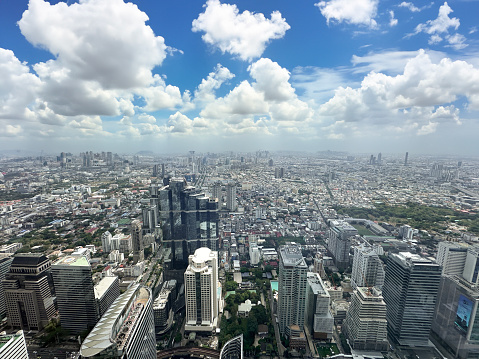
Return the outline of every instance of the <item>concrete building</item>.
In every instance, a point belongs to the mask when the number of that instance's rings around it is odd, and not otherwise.
[[[479,246],[472,246],[467,249],[466,259],[462,276],[468,281],[475,284],[479,284]]]
[[[341,269],[344,269],[348,267],[350,262],[350,257],[349,253],[351,248],[351,237],[352,237],[358,234],[357,230],[347,222],[342,222],[334,221],[329,231],[328,249],[331,253],[334,259],[336,266]]]
[[[144,260],[144,250],[142,230],[142,225],[139,220],[135,220],[131,222],[130,232],[131,230],[131,235],[133,254],[133,262],[136,263],[140,262]]]
[[[103,315],[120,294],[120,290],[119,281],[118,277],[114,276],[107,276],[102,278],[100,282],[94,286],[95,299],[98,316],[99,319]]]
[[[302,255],[300,247],[295,245],[285,245],[280,247],[279,260],[278,298],[278,311],[279,327],[281,335],[289,336],[290,332],[290,326],[294,325],[298,325],[301,330],[303,330],[305,317],[307,274],[308,268]]]
[[[152,304],[153,300],[151,290],[138,284],[134,284],[114,302],[88,335],[82,343],[80,351],[81,358],[85,358],[98,359],[103,358],[118,359],[122,358],[135,359],[156,359],[156,345]]]
[[[256,243],[250,243],[249,248],[250,261],[251,265],[255,266],[259,264],[260,260],[260,251]]]
[[[317,273],[308,272],[307,275],[306,300],[305,325],[314,339],[327,340],[331,340],[333,332],[334,320],[330,310],[330,296],[319,274]]]
[[[196,250],[194,255],[189,255],[189,265],[184,274],[186,311],[186,318],[185,331],[206,331],[210,332],[215,329],[218,316],[218,256],[216,251],[212,251],[208,248],[204,247]]]
[[[237,207],[236,190],[236,185],[233,183],[228,183],[226,187],[226,207],[228,211],[236,211]]]
[[[401,345],[410,346],[427,346],[436,302],[441,274],[441,267],[430,260],[408,252],[401,252],[397,254],[390,254],[388,258],[383,289],[383,296],[387,306],[388,336],[390,340]]]
[[[154,320],[155,326],[155,330],[160,331],[165,331],[172,322],[172,318],[173,314],[172,310],[174,302],[176,299],[176,280],[172,280],[164,282],[159,294],[155,299],[153,304]]]
[[[438,250],[436,258],[437,263],[442,267],[442,275],[457,275],[462,276],[464,269],[466,261],[468,246],[467,244],[463,243],[443,241],[438,244]]]
[[[9,255],[5,255],[7,256],[0,257],[0,318],[1,318],[5,317],[6,313],[5,295],[4,291],[3,282],[7,273],[9,272],[10,266],[13,260],[13,257]]]
[[[0,359],[29,359],[26,342],[23,331],[21,330],[14,334],[10,334],[0,335]]]
[[[456,275],[441,276],[441,280],[435,313],[432,325],[432,332],[454,353],[454,357],[463,359],[479,357],[479,313],[478,309],[479,297],[479,286],[473,284]]]
[[[85,256],[67,256],[59,259],[53,264],[51,268],[57,299],[58,310],[60,315],[61,327],[67,329],[72,333],[79,333],[94,327],[99,318],[96,307],[95,293],[92,278],[92,273],[90,264]]]
[[[380,291],[375,288],[357,287],[352,296],[351,304],[347,313],[344,325],[344,330],[352,349],[372,351],[387,351],[389,346],[387,339],[386,305]]]
[[[243,334],[240,334],[240,335],[233,338],[226,342],[221,349],[219,358],[222,359],[243,359]]]
[[[3,286],[5,293],[5,300],[9,325],[15,328],[20,328],[24,330],[40,331],[50,320],[55,314],[54,299],[52,295],[52,288],[48,273],[51,266],[51,262],[45,255],[41,254],[26,253],[15,255],[3,282]]]
[[[353,289],[360,287],[371,287],[375,286],[382,289],[384,282],[385,271],[384,273],[383,263],[375,251],[373,247],[364,245],[362,245],[354,248],[354,254],[351,277],[351,285]]]
[[[103,233],[101,237],[102,247],[104,253],[110,253],[110,252],[112,249],[111,244],[112,236],[110,232],[108,231],[107,231]]]

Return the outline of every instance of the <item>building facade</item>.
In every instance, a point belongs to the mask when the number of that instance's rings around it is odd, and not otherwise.
[[[385,274],[382,261],[371,246],[362,245],[354,248],[354,254],[351,277],[351,284],[354,290],[358,287],[371,287],[375,286],[382,289]]]
[[[438,244],[438,251],[436,256],[436,260],[438,264],[442,267],[442,275],[457,275],[462,276],[464,269],[466,261],[468,246],[467,244],[463,243],[443,241]]]
[[[295,245],[285,245],[280,247],[279,260],[278,298],[278,314],[280,334],[289,336],[292,325],[297,325],[302,331],[304,327],[306,300],[306,292],[307,274],[308,268],[299,247]]]
[[[212,251],[208,248],[204,247],[196,250],[194,255],[189,255],[189,265],[184,274],[185,290],[186,318],[185,331],[212,331],[216,326],[218,315],[218,255],[216,251]]]
[[[0,359],[29,359],[26,342],[24,334],[22,330],[21,330],[14,334],[0,335]]]
[[[410,346],[427,346],[436,302],[441,274],[441,267],[436,263],[430,260],[408,252],[401,252],[397,254],[390,254],[388,258],[383,289],[383,295],[387,308],[388,336],[390,340],[401,345]]]
[[[330,296],[319,274],[317,273],[307,272],[306,302],[305,325],[314,339],[327,340],[331,340],[333,332],[334,320],[330,310]]]

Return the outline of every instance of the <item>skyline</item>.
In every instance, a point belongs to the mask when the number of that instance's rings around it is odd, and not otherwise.
[[[81,152],[85,150],[123,152],[182,152],[192,149],[205,152],[270,150],[380,152],[478,155],[479,147],[474,145],[475,134],[479,133],[479,45],[474,15],[479,9],[478,1],[432,2],[420,7],[418,2],[364,0],[349,2],[345,0],[311,1],[294,4],[288,1],[178,1],[167,3],[153,1],[89,0],[67,3],[33,0],[0,3],[0,150],[62,151]]]

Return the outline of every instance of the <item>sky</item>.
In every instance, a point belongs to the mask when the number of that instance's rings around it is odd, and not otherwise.
[[[121,153],[152,151],[157,153],[277,150],[314,152],[328,149],[356,153],[413,153],[479,155],[479,40],[479,0],[458,0],[446,2],[370,0],[244,0],[240,1],[198,0],[157,1],[87,0],[62,2],[38,0],[0,0],[0,150],[24,150],[50,152],[111,151]]]

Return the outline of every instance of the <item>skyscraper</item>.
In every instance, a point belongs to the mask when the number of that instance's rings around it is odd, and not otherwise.
[[[24,333],[21,330],[14,334],[0,335],[0,359],[29,359]]]
[[[188,185],[184,179],[172,178],[167,186],[165,186],[158,191],[161,226],[163,231],[163,240],[167,251],[169,251],[169,257],[165,262],[167,269],[165,273],[167,279],[176,279],[181,283],[183,280],[183,273],[188,264],[188,256],[194,253],[197,248],[206,247],[216,251],[218,240],[218,225],[219,221],[218,206],[217,200],[211,199],[198,191],[193,187]],[[174,278],[168,277],[168,269],[178,270],[182,270],[181,275]]]
[[[218,255],[216,251],[212,251],[208,248],[200,248],[195,251],[194,255],[189,255],[189,265],[184,274],[186,311],[186,318],[185,331],[212,331],[216,325],[218,314]]]
[[[57,299],[58,310],[60,315],[61,326],[73,333],[79,333],[83,331],[94,327],[98,319],[95,298],[91,267],[85,256],[67,256],[59,259],[53,264],[51,268]]]
[[[470,246],[467,250],[466,260],[464,265],[464,269],[462,274],[463,278],[470,282],[475,284],[479,284],[479,247],[475,246]]]
[[[464,243],[451,242],[447,241],[443,241],[438,244],[438,250],[436,258],[437,263],[442,267],[442,275],[457,275],[462,276],[465,266],[468,248],[468,245]]]
[[[132,221],[130,230],[131,230],[132,245],[133,249],[133,259],[134,263],[145,260],[144,259],[144,251],[142,231],[142,225],[140,221],[139,220],[135,220],[133,221]]]
[[[405,155],[404,166],[406,166],[408,165],[408,153],[407,151]]]
[[[354,254],[351,278],[351,284],[354,290],[357,287],[370,287],[375,286],[379,288],[383,287],[385,272],[384,274],[383,263],[377,254],[371,246],[362,245],[354,248]]]
[[[278,310],[279,328],[282,335],[290,336],[290,326],[295,325],[299,326],[300,330],[304,328],[306,292],[307,272],[308,268],[304,259],[300,248],[295,245],[285,245],[280,247],[279,260],[278,304]]]
[[[375,288],[370,289],[365,287],[358,287],[354,291],[352,297],[351,305],[347,313],[344,325],[344,329],[350,344],[353,349],[362,350],[383,351],[387,351],[389,345],[387,339],[386,305],[380,291]]]
[[[359,233],[357,230],[347,222],[334,221],[329,231],[328,248],[332,255],[334,259],[336,266],[341,269],[345,269],[349,266],[351,243],[351,237]]]
[[[111,239],[112,241],[112,236],[110,232],[108,231],[107,231],[103,233],[101,237],[102,247],[104,253],[108,253],[112,250]]]
[[[38,331],[48,324],[49,320],[54,316],[55,310],[50,282],[48,272],[51,266],[51,262],[46,256],[41,254],[26,253],[15,255],[10,267],[9,273],[7,273],[3,282],[8,321],[12,327],[21,329]]]
[[[402,252],[398,254],[390,254],[387,262],[383,292],[383,296],[387,306],[388,336],[396,343],[407,346],[427,346],[438,290],[441,274],[441,267],[430,260],[407,252]]]
[[[6,313],[5,294],[4,292],[3,281],[10,268],[10,266],[13,260],[13,257],[9,255],[5,256],[0,258],[0,318],[1,318],[5,317]]]
[[[334,319],[330,311],[330,296],[325,286],[318,273],[307,272],[306,302],[305,325],[314,339],[327,340],[331,340],[333,332]]]
[[[226,187],[226,206],[227,210],[232,211],[236,211],[237,207],[236,191],[236,187],[235,183],[228,183]]]
[[[80,350],[81,358],[105,358],[114,359],[118,358],[139,359],[156,359],[156,344],[154,326],[152,303],[153,300],[151,290],[138,284],[134,284],[114,302],[88,335],[83,342]]]

